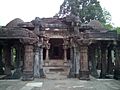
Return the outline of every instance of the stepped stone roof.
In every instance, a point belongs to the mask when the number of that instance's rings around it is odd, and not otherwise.
[[[7,24],[6,27],[9,27],[7,28],[12,27],[20,27],[17,25],[25,22],[19,18],[16,18],[14,19]]]
[[[88,26],[92,27],[94,29],[101,30],[105,30],[105,29],[101,23],[99,21],[95,20],[91,20],[88,24]]]

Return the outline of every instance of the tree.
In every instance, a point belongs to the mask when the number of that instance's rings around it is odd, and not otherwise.
[[[78,17],[80,18],[82,23],[87,23],[91,21],[92,20],[98,20],[102,23],[106,23],[108,18],[110,15],[107,11],[104,12],[101,7],[99,1],[95,0],[64,0],[63,4],[60,6],[60,10],[58,14],[59,17],[65,17],[67,15],[72,14],[76,16],[80,16]]]
[[[119,35],[120,33],[120,27],[116,27],[115,30],[116,30]]]
[[[112,24],[104,24],[105,29],[110,30],[114,30],[114,28]]]
[[[111,16],[109,12],[104,8],[103,10],[103,14],[104,18],[106,21],[105,25],[106,24],[111,24]]]

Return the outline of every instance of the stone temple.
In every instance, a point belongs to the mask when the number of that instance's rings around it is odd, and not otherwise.
[[[32,80],[35,78],[43,78],[47,77],[46,75],[46,70],[48,71],[47,72],[56,71],[61,72],[65,72],[67,73],[65,75],[69,78],[78,78],[81,80],[89,80],[91,75],[97,78],[111,78],[120,79],[120,38],[119,34],[115,31],[106,30],[99,21],[93,20],[87,24],[84,24],[80,23],[80,21],[78,17],[70,16],[70,15],[63,18],[54,17],[50,18],[41,18],[37,17],[33,20],[29,22],[25,22],[21,19],[17,18],[9,22],[6,26],[2,26],[0,29],[0,75],[3,75],[2,79],[15,79],[28,80]]]

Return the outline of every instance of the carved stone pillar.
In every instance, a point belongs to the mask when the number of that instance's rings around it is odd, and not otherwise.
[[[76,61],[77,57],[76,52],[76,47],[74,46],[70,48],[70,53],[71,59],[70,57],[71,61],[71,65],[69,75],[70,79],[71,77],[74,78],[76,77],[76,68],[77,70],[76,65],[77,62]]]
[[[93,44],[89,46],[89,53],[88,51],[90,65],[89,67],[91,72],[91,75],[97,78],[98,78],[98,75],[96,67],[97,66],[97,62],[96,58],[97,60],[96,55],[96,48],[97,48],[95,44]]]
[[[106,78],[107,70],[107,51],[106,53],[107,49],[107,43],[103,42],[101,42],[101,47],[100,45],[101,49],[101,69],[100,78]]]
[[[115,80],[116,79],[120,79],[120,45],[119,47],[120,44],[118,44],[117,46],[116,44],[115,51],[115,62],[114,75]]]
[[[2,49],[0,45],[0,75],[3,75],[4,73],[3,67],[2,54]]]
[[[40,64],[40,68],[39,73],[40,71],[40,76],[41,78],[45,78],[46,77],[44,72],[43,69],[43,48],[41,44],[40,48],[39,53]]]
[[[10,78],[12,74],[11,71],[11,47],[7,45],[6,44],[3,48],[3,55],[5,62],[5,69],[4,73],[9,77],[7,78]]]
[[[101,70],[101,53],[100,46],[98,46],[96,51],[97,55],[97,69],[100,70]]]
[[[108,65],[107,70],[107,74],[113,74],[113,70],[114,64],[112,61],[112,46],[109,46],[108,49],[108,56],[107,54],[108,58],[107,62],[108,60],[108,64],[107,67]]]
[[[63,45],[64,55],[64,63],[66,66],[67,60],[67,55],[68,43],[68,38],[64,38],[63,41],[64,41]]]
[[[46,56],[45,60],[48,61],[49,61],[49,49],[50,48],[46,47]]]
[[[85,46],[80,46],[80,67],[79,74],[79,78],[83,80],[86,79],[84,80],[88,79],[87,80],[89,79],[89,75],[88,64],[88,56],[87,52],[88,54],[88,49],[87,45]]]
[[[33,45],[27,44],[24,46],[25,51],[24,49],[24,51],[25,55],[24,53],[24,64],[23,75],[22,80],[33,80]]]
[[[74,51],[72,46],[70,49],[70,58],[71,62],[70,71],[68,77],[70,78],[74,77],[74,68],[75,70],[74,61]]]
[[[75,54],[74,57],[75,69],[75,78],[79,78],[79,74],[80,64],[79,60],[80,62],[80,56],[79,49],[80,48],[76,47],[74,49]]]
[[[89,40],[81,40],[83,41],[79,41],[80,55],[80,64],[79,77],[80,80],[89,80],[90,79],[89,76],[88,61],[88,46],[90,42]]]
[[[64,63],[67,63],[67,45],[63,45],[64,53]]]
[[[45,66],[46,64],[48,67],[49,63],[49,55],[50,43],[46,42],[48,43],[45,45],[46,53],[45,62]]]
[[[39,73],[40,66],[39,53],[39,47],[37,46],[36,45],[35,49],[34,62],[34,77],[36,78],[40,78],[40,71]]]
[[[44,39],[44,46],[46,50],[45,61],[45,65],[49,65],[49,51],[50,47],[49,38],[47,37],[45,38]]]
[[[43,77],[45,77],[45,75],[43,71],[43,51],[42,44],[38,43],[38,44],[35,49],[35,54],[34,67],[34,77],[38,78]]]

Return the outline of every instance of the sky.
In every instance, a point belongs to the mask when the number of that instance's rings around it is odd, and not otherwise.
[[[41,17],[39,18],[47,17],[51,17],[55,15],[59,10],[60,6],[64,0],[1,0],[0,3],[0,25],[4,26],[5,25],[9,22],[15,18],[20,18],[24,21],[26,22],[29,21],[33,20],[36,17]],[[109,11],[112,17],[112,22],[114,25],[115,26],[120,26],[120,14],[119,10],[120,6],[120,0],[99,0],[102,7],[103,8],[104,8],[108,11]]]

